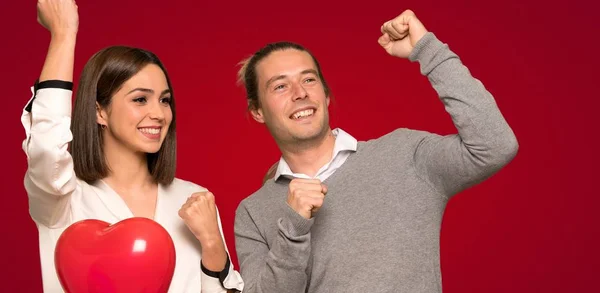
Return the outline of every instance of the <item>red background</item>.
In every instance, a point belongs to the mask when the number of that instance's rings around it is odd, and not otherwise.
[[[494,177],[450,200],[440,235],[444,292],[599,292],[594,276],[600,265],[600,240],[597,216],[600,203],[597,182],[599,161],[597,69],[600,28],[596,9],[579,1],[467,1],[359,1],[250,1],[233,4],[228,1],[167,1],[79,0],[80,24],[75,73],[78,77],[83,65],[94,52],[108,45],[125,44],[153,50],[164,62],[172,78],[178,109],[178,176],[205,186],[216,194],[229,249],[234,252],[233,215],[238,202],[258,188],[265,171],[280,155],[266,129],[247,116],[243,88],[236,86],[236,63],[269,41],[288,40],[304,44],[319,58],[336,100],[330,108],[333,127],[341,127],[359,139],[375,138],[400,126],[445,133],[456,131],[426,79],[419,74],[417,64],[390,57],[378,46],[379,25],[410,7],[427,27],[457,52],[476,78],[480,79],[492,93],[520,141],[520,150],[514,161]],[[23,184],[26,161],[20,146],[25,133],[20,123],[21,110],[30,96],[30,86],[40,73],[50,36],[36,21],[36,0],[2,0],[0,7],[3,108],[5,175],[1,176],[3,207],[0,217],[4,233],[0,242],[0,292],[42,292],[36,227],[30,219]]]

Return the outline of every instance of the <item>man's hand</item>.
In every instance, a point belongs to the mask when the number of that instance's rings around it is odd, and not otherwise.
[[[379,43],[390,55],[402,58],[407,58],[410,54],[417,43],[428,31],[411,10],[407,10],[395,18],[384,23],[381,27],[382,36],[378,40]]]
[[[306,219],[310,219],[321,207],[323,203],[325,195],[327,192],[327,187],[317,179],[302,179],[296,178],[290,182],[287,202],[289,206]]]

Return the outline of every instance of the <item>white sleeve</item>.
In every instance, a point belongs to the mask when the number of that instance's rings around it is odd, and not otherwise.
[[[71,104],[72,90],[61,88],[45,88],[32,87],[32,97],[23,111],[21,119],[26,135],[21,147],[27,156],[27,169],[24,180],[24,184],[29,198],[30,215],[37,223],[52,228],[63,226],[67,223],[70,208],[69,197],[78,185],[73,165],[73,161],[67,147],[72,138],[72,134],[70,130],[71,116]]]

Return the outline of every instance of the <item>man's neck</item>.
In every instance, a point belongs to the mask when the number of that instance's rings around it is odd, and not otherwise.
[[[335,137],[331,129],[328,129],[326,134],[322,138],[309,142],[292,144],[281,148],[282,152],[282,156],[289,166],[292,172],[297,173],[304,174],[311,177],[315,176],[321,167],[328,163],[332,159],[335,142]]]

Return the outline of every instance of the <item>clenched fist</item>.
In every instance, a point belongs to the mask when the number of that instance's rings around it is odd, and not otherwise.
[[[52,35],[73,35],[77,33],[79,24],[78,8],[74,0],[38,0],[37,9],[37,18],[38,22],[52,33]]]
[[[309,219],[321,208],[328,188],[317,179],[299,179],[297,178],[290,181],[287,201],[288,205],[304,218]]]
[[[214,195],[210,192],[206,191],[204,192],[198,192],[191,195],[186,202],[180,209],[178,213],[190,230],[196,237],[200,241],[201,245],[206,246],[222,241],[218,223]]]
[[[382,36],[378,40],[379,43],[390,55],[402,58],[407,58],[410,54],[417,43],[428,31],[411,10],[407,10],[395,18],[384,23],[381,27]]]

